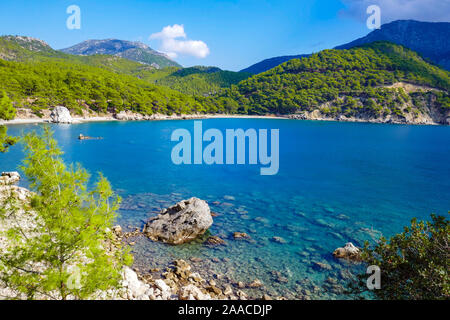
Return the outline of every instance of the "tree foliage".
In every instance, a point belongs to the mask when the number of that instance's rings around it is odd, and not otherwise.
[[[181,69],[174,67],[157,70],[150,66],[114,56],[103,55],[85,56],[76,56],[56,51],[38,41],[33,45],[34,51],[27,50],[20,41],[0,36],[0,55],[6,60],[0,60],[0,91],[4,88],[17,107],[23,106],[30,108],[39,115],[41,109],[63,104],[77,114],[86,108],[99,112],[129,110],[143,114],[162,113],[187,113],[288,114],[320,109],[323,114],[334,117],[342,115],[348,117],[382,117],[390,115],[402,118],[408,113],[415,117],[421,112],[427,112],[430,106],[435,105],[444,116],[449,107],[450,73],[427,63],[416,53],[404,47],[385,42],[378,42],[347,50],[325,50],[301,59],[293,59],[263,73],[251,77],[247,74],[224,71],[211,67],[196,67]],[[400,89],[386,87],[397,82],[404,82],[436,88],[442,91],[407,93]]]
[[[57,105],[62,105],[78,113],[86,107],[98,112],[129,110],[144,114],[163,113],[167,114],[180,113],[207,112],[207,106],[195,98],[164,87],[157,86],[129,75],[120,74],[101,68],[58,60],[43,62],[17,62],[0,60],[0,89],[6,90],[17,105],[33,108],[46,108]]]
[[[212,96],[222,91],[222,89],[229,88],[232,84],[236,84],[252,75],[248,73],[227,71],[220,70],[219,68],[210,67],[196,66],[197,67],[183,68],[178,68],[174,67],[161,69],[152,69],[141,70],[133,73],[141,79],[155,84],[173,89],[185,94],[200,96]]]
[[[15,118],[16,110],[13,106],[12,102],[9,98],[5,91],[2,91],[0,98],[0,120],[10,120]],[[5,152],[11,146],[16,143],[17,139],[8,135],[6,126],[0,124],[0,153]]]
[[[410,227],[405,227],[403,232],[392,237],[388,240],[384,238],[372,249],[367,242],[362,252],[362,259],[369,265],[377,265],[381,271],[381,289],[369,292],[376,298],[381,299],[409,300],[450,299],[450,277],[449,273],[450,259],[450,228],[449,221],[446,217],[433,215],[431,221],[420,221],[413,219]],[[360,291],[367,291],[366,284],[367,274],[359,276],[359,282],[356,287]]]
[[[23,139],[25,146],[26,156],[22,170],[28,178],[33,193],[29,203],[18,202],[11,196],[3,206],[2,219],[11,218],[19,215],[32,217],[33,223],[28,225],[18,219],[16,223],[5,233],[11,245],[0,253],[0,280],[19,295],[25,296],[30,299],[41,296],[51,299],[89,298],[99,290],[104,290],[118,286],[123,265],[130,263],[131,256],[123,248],[112,251],[106,250],[111,231],[109,231],[115,218],[120,199],[114,195],[107,180],[101,174],[92,191],[88,191],[89,174],[79,166],[66,166],[60,158],[62,153],[47,127],[42,137],[34,133],[26,135]]]
[[[244,80],[219,94],[220,97],[233,100],[239,104],[239,108],[235,108],[232,112],[261,114],[268,113],[287,114],[302,111],[311,111],[326,103],[332,103],[325,112],[331,115],[343,114],[351,116],[364,113],[376,116],[393,113],[401,115],[403,111],[398,108],[409,100],[409,96],[397,89],[390,89],[385,87],[400,81],[442,89],[444,97],[440,100],[449,99],[448,91],[450,87],[450,77],[448,72],[427,63],[414,52],[403,47],[385,42],[380,42],[348,50],[325,50],[301,59],[294,59],[284,63],[268,71]],[[351,97],[353,101],[342,101],[347,97]],[[224,109],[219,100],[219,109]]]

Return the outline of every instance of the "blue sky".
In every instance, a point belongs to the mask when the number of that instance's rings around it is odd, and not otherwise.
[[[430,21],[448,21],[449,7],[440,5],[449,1],[421,0],[287,0],[282,1],[256,0],[192,0],[188,1],[172,0],[129,0],[125,1],[113,0],[56,0],[52,1],[40,0],[2,0],[0,4],[0,34],[13,34],[30,36],[42,39],[57,49],[64,48],[88,39],[118,38],[117,39],[141,41],[158,50],[163,50],[170,45],[162,36],[154,36],[150,41],[150,35],[161,32],[164,27],[176,25],[182,26],[185,37],[178,39],[175,45],[183,47],[174,59],[185,66],[200,65],[213,65],[225,69],[237,71],[263,59],[276,56],[315,52],[351,41],[368,33],[365,21],[367,4],[379,3],[382,9],[383,23],[398,18],[411,18]],[[65,11],[69,5],[78,5],[81,10],[81,30],[70,30],[65,26],[68,15]],[[189,46],[194,45],[207,46],[207,52],[196,56],[189,50]],[[425,4],[425,9],[421,9],[420,4]]]

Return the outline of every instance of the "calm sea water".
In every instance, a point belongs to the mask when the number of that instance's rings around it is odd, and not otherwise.
[[[134,247],[136,265],[143,270],[162,266],[177,258],[202,258],[202,268],[232,281],[261,279],[269,293],[298,298],[307,295],[313,298],[342,298],[340,284],[352,277],[359,268],[334,259],[331,254],[334,249],[349,241],[361,246],[364,240],[374,241],[381,235],[388,236],[400,231],[414,217],[427,219],[431,213],[446,215],[450,207],[450,127],[324,122],[264,119],[203,119],[203,128],[232,129],[237,128],[280,129],[280,170],[276,176],[259,176],[259,165],[174,165],[171,161],[171,150],[175,143],[170,141],[171,132],[179,127],[193,131],[193,121],[119,122],[88,123],[72,125],[51,125],[68,162],[79,162],[93,174],[100,171],[109,179],[115,190],[124,198],[118,223],[126,228],[141,227],[146,220],[161,209],[183,199],[194,196],[207,200],[214,212],[218,213],[209,234],[220,236],[227,241],[227,246],[211,248],[202,244],[206,236],[195,242],[175,247],[140,239]],[[15,170],[23,155],[19,147],[13,147],[9,153],[0,155],[0,171]],[[39,129],[38,125],[11,125],[9,131],[13,134]],[[234,231],[247,232],[251,237],[251,241],[238,241],[231,239]],[[76,139],[80,133],[105,139],[82,141]],[[278,243],[271,240],[275,236],[282,237],[286,243]],[[317,266],[316,262],[326,263],[326,270]]]

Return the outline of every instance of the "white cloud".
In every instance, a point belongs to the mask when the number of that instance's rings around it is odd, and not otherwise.
[[[169,39],[182,38],[186,38],[186,35],[184,31],[184,26],[182,25],[175,24],[172,26],[167,26],[163,28],[161,32],[155,33],[150,36],[150,39]]]
[[[160,50],[165,53],[171,58],[176,58],[180,54],[188,55],[193,56],[199,58],[204,58],[209,55],[210,51],[207,45],[203,41],[197,40],[182,40],[187,38],[183,25],[173,24],[175,25],[164,27],[161,32],[153,33],[150,37],[151,41],[156,39],[161,40],[161,45]]]
[[[340,12],[345,15],[349,15],[362,21],[366,20],[368,16],[366,12],[367,7],[371,5],[378,5],[381,10],[381,18],[383,23],[387,23],[396,20],[412,19],[413,20],[433,22],[450,22],[450,1],[446,0],[342,0],[343,4],[348,7]]]

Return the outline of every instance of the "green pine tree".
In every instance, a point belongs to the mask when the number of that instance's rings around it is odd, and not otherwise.
[[[7,133],[7,127],[3,125],[0,125],[0,153],[6,152],[10,146],[14,145],[17,141],[18,140],[14,137],[9,136]]]
[[[16,114],[16,110],[13,105],[11,100],[8,96],[5,91],[3,91],[0,100],[0,119],[6,120],[10,120],[14,119]]]
[[[79,166],[66,166],[61,159],[62,152],[58,147],[48,126],[41,137],[34,132],[23,137],[26,155],[22,169],[30,183],[30,189],[34,192],[29,204],[19,204],[10,197],[7,204],[3,204],[4,212],[0,214],[4,218],[19,215],[21,207],[34,221],[32,228],[25,230],[23,223],[18,223],[7,231],[6,235],[12,245],[0,253],[0,280],[20,296],[29,298],[46,297],[50,299],[78,299],[93,298],[98,290],[104,290],[118,286],[122,267],[131,262],[131,257],[124,248],[107,251],[112,235],[110,229],[116,217],[120,199],[114,195],[107,180],[101,174],[92,192],[87,189],[89,174]]]
[[[0,120],[10,120],[15,118],[16,112],[15,108],[13,106],[12,102],[4,90],[0,98]],[[16,143],[17,139],[13,137],[7,135],[7,130],[6,126],[0,125],[0,152],[4,152],[7,151],[8,147]]]

